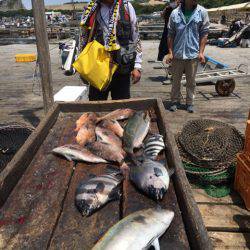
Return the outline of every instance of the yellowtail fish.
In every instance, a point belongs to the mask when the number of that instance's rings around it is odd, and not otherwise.
[[[170,225],[174,217],[174,212],[164,209],[157,208],[153,209],[147,209],[143,210],[133,213],[126,217],[109,229],[106,233],[97,243],[91,250],[141,250],[148,249],[153,245],[155,250],[160,250],[159,239],[166,231]]]

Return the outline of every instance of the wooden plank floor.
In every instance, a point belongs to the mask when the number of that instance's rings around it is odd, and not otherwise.
[[[33,81],[33,76],[35,63],[15,63],[14,56],[18,53],[35,53],[36,49],[34,45],[10,45],[10,46],[0,46],[0,66],[1,70],[0,81],[0,112],[1,123],[13,121],[18,122],[25,122],[37,126],[44,115],[42,108],[42,97],[40,92],[38,83]],[[214,245],[216,249],[246,249],[250,248],[250,213],[245,208],[243,202],[239,196],[235,193],[227,197],[219,199],[211,198],[199,189],[193,189],[194,196],[202,213],[205,222]],[[250,78],[244,78],[236,81],[236,88],[235,92],[239,96],[222,97],[214,96],[215,93],[214,86],[200,86],[197,88],[198,92],[196,96],[195,114],[189,114],[183,109],[173,114],[168,111],[166,113],[171,129],[174,133],[178,132],[188,120],[200,118],[216,119],[233,125],[244,134],[248,114],[250,106]],[[162,81],[164,81],[165,73],[163,69],[154,69],[155,66],[160,66],[160,64],[148,63],[148,60],[155,60],[157,56],[158,41],[143,41],[144,58],[143,69],[144,67],[142,82],[132,87],[132,97],[158,97],[163,99],[167,107],[169,106],[170,94],[170,86],[162,86]],[[206,53],[217,60],[227,64],[231,67],[235,67],[242,63],[250,66],[250,54],[249,49],[236,48],[230,49],[224,49],[213,47],[207,47]],[[68,85],[80,85],[82,84],[77,75],[70,77],[64,76],[60,68],[57,46],[54,43],[51,47],[51,53],[53,77],[53,85],[55,94],[62,87]],[[51,246],[56,246],[56,239],[52,239]],[[183,96],[185,97],[185,89],[183,89]],[[211,99],[205,98],[204,94]]]

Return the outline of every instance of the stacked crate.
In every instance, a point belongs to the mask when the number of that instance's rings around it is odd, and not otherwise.
[[[245,140],[246,138],[245,144],[244,151],[238,154],[237,157],[237,167],[235,181],[235,189],[238,191],[245,202],[247,209],[250,210],[250,112],[249,115],[247,123],[246,133]]]

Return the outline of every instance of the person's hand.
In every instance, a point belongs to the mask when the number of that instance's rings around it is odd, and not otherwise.
[[[201,64],[205,64],[206,60],[205,61],[205,57],[203,53],[199,53],[198,58]]]
[[[133,84],[135,84],[139,82],[141,78],[141,73],[138,69],[134,69],[131,73],[132,81]]]
[[[170,54],[167,54],[166,59],[166,64],[170,64],[172,62],[173,58],[173,54],[172,53],[168,53]]]

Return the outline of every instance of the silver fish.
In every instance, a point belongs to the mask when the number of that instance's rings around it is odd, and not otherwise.
[[[52,150],[53,153],[56,154],[60,155],[66,158],[67,160],[72,161],[81,161],[93,163],[107,163],[107,161],[98,156],[95,155],[85,148],[84,148],[79,145],[68,144],[70,145],[66,145],[59,147],[58,147]]]
[[[153,245],[155,250],[160,250],[159,239],[166,231],[170,225],[174,217],[174,212],[168,210],[156,208],[157,209],[147,209],[143,210],[133,213],[126,217],[109,229],[106,233],[97,243],[91,250],[141,250],[148,249]]]
[[[150,126],[150,118],[148,114],[141,111],[142,112],[136,112],[128,121],[124,129],[123,142],[124,150],[128,153],[133,153],[134,148],[140,148],[149,130]]]
[[[83,216],[88,216],[92,214],[101,207],[105,205],[108,201],[119,199],[121,195],[119,186],[122,182],[123,178],[122,174],[118,170],[100,176],[94,177],[86,181],[82,181],[79,185],[76,191],[75,204],[79,211]]]
[[[134,160],[135,166],[130,167],[130,180],[134,183],[136,187],[145,193],[151,198],[155,200],[161,200],[168,189],[169,187],[170,177],[168,172],[166,168],[161,164],[159,162],[153,161],[147,158],[144,158],[142,163],[138,162],[139,161]]]
[[[163,136],[159,134],[154,134],[145,141],[144,146],[144,155],[153,160],[155,160],[158,155],[165,147],[164,140],[163,141]]]

